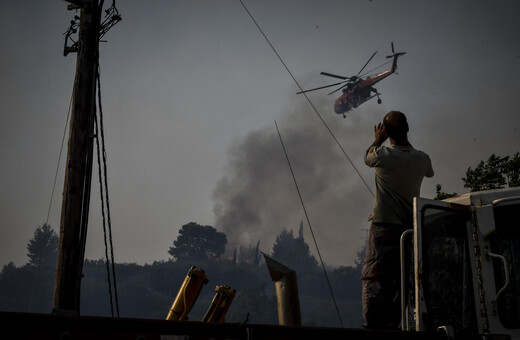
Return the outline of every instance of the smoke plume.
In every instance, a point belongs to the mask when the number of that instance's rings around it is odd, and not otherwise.
[[[372,204],[372,197],[366,186],[319,119],[306,107],[287,114],[279,120],[278,125],[319,247],[325,263],[331,265],[351,265],[363,244],[364,236],[362,229],[367,228],[367,220]],[[272,125],[252,132],[230,147],[228,167],[225,175],[218,183],[213,193],[215,221],[215,227],[228,235],[228,252],[240,245],[256,244],[259,240],[261,250],[269,254],[276,237],[283,228],[296,231],[302,219],[305,224],[305,239],[315,254],[316,250],[296,188],[273,121]],[[363,162],[364,152],[372,137],[371,125],[357,116],[351,115],[345,120],[331,113],[330,103],[326,103],[321,111],[326,113],[327,122],[347,153],[356,167],[365,171],[364,176],[371,178],[367,182],[371,185],[373,175]]]

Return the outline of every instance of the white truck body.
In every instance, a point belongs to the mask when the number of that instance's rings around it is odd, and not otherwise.
[[[435,331],[439,328],[451,330],[455,333],[503,334],[508,335],[513,339],[520,339],[520,188],[504,189],[470,193],[441,201],[437,201],[421,198],[414,198],[414,213],[413,254],[411,245],[403,254],[403,259],[413,257],[413,268],[411,260],[405,267],[409,268],[408,275],[404,275],[403,297],[404,311],[407,316],[403,323],[403,329],[414,329],[418,331]]]

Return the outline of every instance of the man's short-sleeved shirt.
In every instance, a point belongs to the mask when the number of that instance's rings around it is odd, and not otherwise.
[[[404,225],[413,225],[413,220],[412,213],[413,197],[419,197],[421,184],[424,177],[432,177],[434,173],[430,158],[426,153],[415,149],[411,146],[380,146],[374,148],[372,152],[368,153],[365,158],[365,163],[371,167],[375,167],[376,196],[373,210],[369,220],[375,223],[390,223]]]

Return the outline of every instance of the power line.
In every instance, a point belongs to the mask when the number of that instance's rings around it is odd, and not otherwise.
[[[306,99],[309,103],[316,114],[319,118],[338,146],[365,185],[367,189],[373,197],[375,196],[370,187],[361,174],[343,147],[334,134],[310,99],[304,91],[280,55],[270,41],[262,29],[246,6],[242,0],[239,0],[242,5],[249,16],[265,39],[284,67],[295,83]]]
[[[341,317],[335,298],[329,278],[318,246],[312,227],[305,205],[294,173],[291,164],[284,144],[279,130],[275,120],[275,124],[282,147],[284,153],[292,176],[301,204],[312,236],[322,268],[334,303],[341,326],[343,328],[343,323]]]
[[[47,217],[45,223],[48,224],[49,219],[55,190],[61,159],[62,156],[64,143],[66,135],[67,127],[69,121],[71,110],[73,98],[73,94],[71,94],[71,99],[70,99],[68,111],[64,129],[61,143],[59,155],[53,184],[51,194],[50,200]]]
[[[98,63],[98,67],[96,77],[98,97],[99,117],[99,124],[96,116],[95,115],[96,131],[96,138],[98,165],[99,179],[101,202],[105,248],[106,262],[109,289],[110,301],[112,315],[114,317],[112,295],[112,285],[110,277],[110,272],[112,272],[114,295],[117,317],[120,317],[115,267],[111,220],[110,208],[108,191],[107,168],[107,161],[105,143],[102,106],[101,93],[100,68]],[[107,244],[107,228],[108,230],[109,248]],[[100,148],[100,138],[99,131],[101,135],[101,151]],[[108,247],[110,250],[110,259],[108,253]],[[105,205],[107,213],[105,218]],[[102,157],[102,164],[100,158],[100,153]],[[103,175],[101,169],[102,165],[103,166]],[[111,263],[111,271],[109,265],[110,261]]]

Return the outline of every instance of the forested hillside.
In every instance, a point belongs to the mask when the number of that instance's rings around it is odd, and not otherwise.
[[[120,263],[115,264],[118,303],[121,317],[161,319],[165,318],[191,266],[204,270],[209,280],[189,315],[190,320],[201,320],[209,306],[214,295],[216,286],[226,285],[238,291],[226,316],[226,322],[242,322],[272,324],[278,324],[276,296],[273,282],[257,247],[239,248],[232,259],[226,259],[211,252],[211,256],[192,258],[188,255],[148,264]],[[52,309],[52,298],[55,275],[55,233],[40,226],[28,246],[32,245],[33,255],[25,265],[18,267],[11,263],[3,266],[0,276],[0,310],[23,312],[50,313]],[[297,271],[302,320],[305,326],[340,326],[339,318],[324,273],[301,236],[296,237],[284,229],[277,238],[271,255]],[[115,307],[115,290],[109,291],[106,260],[86,260],[84,264],[81,299],[81,315],[110,316]],[[360,266],[356,265],[326,269],[344,326],[356,328],[361,326]],[[170,250],[181,247],[181,243],[177,242]],[[111,306],[110,292],[113,297]]]

